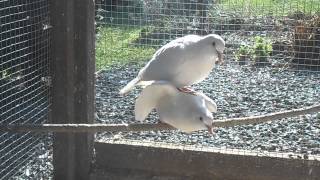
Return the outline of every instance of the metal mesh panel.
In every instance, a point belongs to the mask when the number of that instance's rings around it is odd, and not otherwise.
[[[97,85],[97,121],[103,123],[137,123],[134,119],[134,101],[141,91],[138,87],[124,98],[118,95],[119,89],[123,87],[138,74],[138,72],[158,48],[173,39],[189,34],[201,34],[216,33],[222,36],[226,41],[225,59],[226,65],[217,67],[206,80],[194,86],[198,90],[202,91],[218,103],[218,113],[214,116],[218,119],[258,115],[306,106],[319,102],[319,72],[320,68],[319,53],[320,21],[319,17],[320,9],[319,1],[307,0],[276,1],[270,0],[224,0],[218,1],[196,0],[122,0],[118,1],[108,0],[96,0],[96,10],[97,32],[96,53],[97,69],[102,71],[98,72]],[[179,144],[190,144],[202,149],[207,147],[230,148],[241,155],[240,149],[247,150],[257,150],[266,155],[271,151],[277,152],[304,153],[308,159],[308,154],[319,154],[320,145],[317,139],[318,134],[319,114],[282,120],[278,122],[219,129],[216,134],[211,136],[204,132],[198,132],[187,134],[176,131],[170,132],[153,132],[106,134],[97,135],[97,139],[132,140],[158,142],[167,142]],[[159,119],[155,113],[151,113],[146,122],[155,122]]]
[[[49,59],[50,45],[49,4],[47,0],[1,0],[0,3],[0,96],[0,123],[8,124],[21,123],[28,123],[37,124],[47,122],[50,103],[50,72]],[[0,179],[8,179],[13,176],[19,174],[19,169],[23,167],[30,167],[27,174],[29,175],[30,168],[34,162],[45,154],[49,145],[42,143],[48,139],[40,135],[36,135],[29,133],[24,134],[2,133],[0,136]],[[24,177],[25,179],[29,177],[35,178],[37,173],[31,176]]]
[[[319,2],[314,0],[280,1],[276,1],[242,0],[238,1],[230,0],[214,1],[202,0],[160,0],[156,1],[142,0],[123,0],[119,1],[107,0],[96,0],[97,6],[96,8],[98,25],[126,28],[128,30],[134,30],[139,31],[136,38],[130,44],[158,47],[175,38],[188,34],[201,34],[216,33],[221,35],[227,40],[226,59],[231,62],[236,62],[242,64],[270,64],[274,66],[291,66],[298,67],[298,70],[319,70],[319,32],[320,20],[319,16],[320,8]]]

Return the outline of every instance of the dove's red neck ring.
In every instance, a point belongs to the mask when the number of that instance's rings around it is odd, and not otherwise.
[[[181,88],[177,88],[178,90],[179,91],[183,93],[194,95],[197,95],[197,92],[190,87],[183,87]]]

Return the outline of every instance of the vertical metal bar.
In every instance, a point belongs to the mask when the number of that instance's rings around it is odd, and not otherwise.
[[[53,50],[52,65],[54,66],[52,110],[51,117],[53,123],[92,123],[94,116],[94,77],[95,67],[94,44],[94,0],[84,0],[80,1],[72,0],[51,0],[51,14],[53,30],[53,35],[52,46]],[[54,135],[53,152],[54,179],[61,180],[61,179],[72,180],[85,180],[89,179],[89,174],[93,150],[93,134],[89,133],[81,133],[77,134],[65,133],[57,133]]]

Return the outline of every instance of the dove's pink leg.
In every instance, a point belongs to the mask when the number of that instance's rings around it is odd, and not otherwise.
[[[194,90],[190,87],[189,87],[185,86],[187,87],[177,88],[180,92],[191,94],[193,94],[193,95],[197,92]]]

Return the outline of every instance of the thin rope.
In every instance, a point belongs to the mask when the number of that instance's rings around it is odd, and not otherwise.
[[[169,125],[160,123],[158,124],[153,124],[149,123],[141,124],[136,123],[134,124],[0,124],[0,132],[58,132],[75,133],[92,132],[90,133],[99,132],[111,132],[134,131],[148,131],[171,130],[175,130],[175,128]],[[231,127],[239,125],[256,124],[265,122],[270,121],[280,120],[280,119],[293,117],[301,115],[315,113],[320,112],[320,104],[316,105],[297,109],[278,112],[265,115],[247,117],[239,118],[234,118],[222,120],[215,120],[213,123],[213,127],[217,128],[220,127]]]

